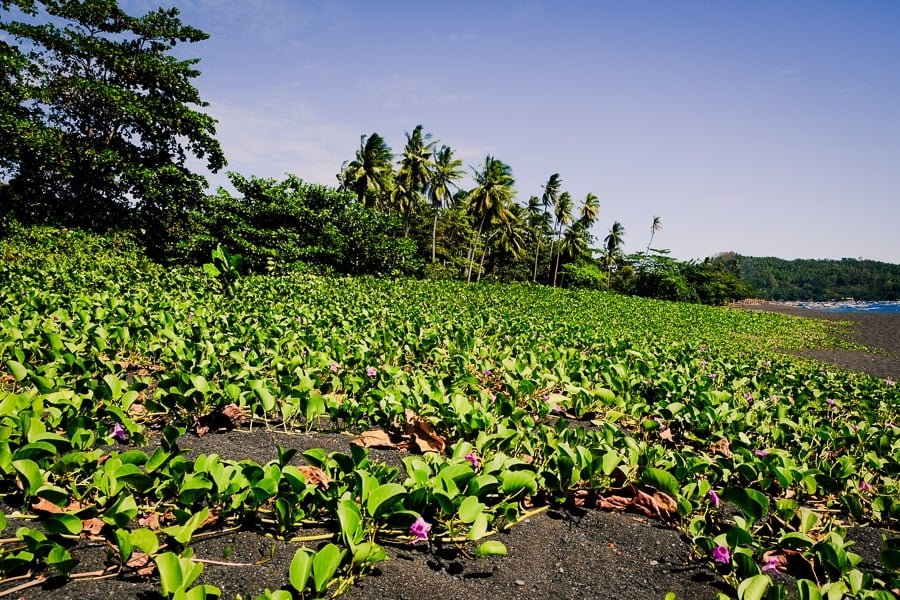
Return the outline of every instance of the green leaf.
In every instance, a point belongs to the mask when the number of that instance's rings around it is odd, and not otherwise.
[[[83,523],[79,518],[71,514],[62,513],[47,516],[43,521],[44,528],[48,533],[57,534],[62,534],[67,533],[73,535],[77,535],[83,530]]]
[[[660,469],[651,467],[644,470],[642,477],[643,482],[666,494],[675,498],[679,497],[680,486],[677,479],[667,471]]]
[[[64,575],[68,575],[78,563],[65,548],[55,543],[53,547],[49,552],[46,559],[47,564],[57,569]]]
[[[477,557],[498,556],[503,556],[507,555],[507,547],[501,542],[494,540],[483,541],[476,549],[475,553]]]
[[[358,565],[369,566],[382,561],[387,560],[387,555],[385,551],[379,544],[372,542],[365,542],[358,545],[353,552],[353,562]]]
[[[358,506],[354,501],[349,498],[343,498],[338,501],[337,513],[343,539],[346,545],[353,551],[357,543],[361,541],[365,534],[362,528],[362,516]]]
[[[504,493],[510,495],[514,495],[525,490],[529,496],[537,493],[537,484],[534,472],[521,470],[522,471],[507,471],[501,475],[501,488]]]
[[[157,556],[153,561],[156,563],[159,574],[162,594],[165,596],[170,596],[177,590],[183,587],[184,583],[181,567],[181,563],[179,557],[175,554],[171,552],[166,552]]]
[[[131,543],[145,553],[151,555],[157,552],[159,548],[159,542],[156,534],[151,530],[147,528],[138,528],[131,531],[130,538]]]
[[[463,523],[473,523],[479,515],[483,512],[485,505],[479,501],[477,497],[473,496],[468,496],[461,502],[458,512],[458,516]]]
[[[7,360],[6,364],[10,371],[13,376],[17,382],[21,382],[25,380],[28,376],[29,372],[25,366],[19,362],[14,360]]]
[[[296,551],[289,568],[289,579],[291,584],[297,592],[303,593],[306,587],[312,568],[312,557],[316,552],[302,546]]]
[[[406,487],[396,483],[388,483],[379,486],[371,491],[368,497],[367,506],[368,512],[376,519],[380,517],[384,511],[391,507],[399,498],[407,493]]]
[[[741,600],[762,600],[771,582],[770,578],[764,574],[759,574],[744,580],[738,585],[738,598]]]
[[[28,459],[12,460],[12,466],[20,476],[26,496],[31,496],[39,488],[44,484],[43,476],[39,467],[34,461]]]
[[[312,568],[315,591],[320,593],[325,590],[339,567],[343,559],[344,553],[339,547],[330,542],[318,551],[312,561]]]

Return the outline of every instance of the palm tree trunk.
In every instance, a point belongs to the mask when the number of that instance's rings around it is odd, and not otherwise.
[[[438,213],[435,212],[433,227],[432,253],[432,263],[436,262],[436,233],[438,217]]]
[[[557,283],[557,276],[560,258],[560,252],[558,248],[557,252],[556,261],[554,270],[553,275],[553,287],[556,287]]]
[[[535,256],[533,275],[533,282],[536,282],[536,278],[537,274],[539,258],[540,245],[540,238],[538,235]]]
[[[486,215],[484,215],[479,225],[477,235],[471,246],[468,258],[467,283],[471,283],[471,276],[473,268],[473,263],[476,246],[477,242],[480,241],[482,231]]]
[[[487,244],[485,244],[482,253],[480,261],[479,270],[477,275],[476,282],[480,282],[481,276],[484,270],[484,262],[487,250]]]

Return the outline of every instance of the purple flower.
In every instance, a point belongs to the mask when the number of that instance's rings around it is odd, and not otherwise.
[[[410,527],[409,532],[417,539],[414,541],[427,540],[432,525],[426,522],[420,515]]]
[[[376,376],[378,372],[374,367],[367,367],[366,371],[366,375],[371,378]]]
[[[834,407],[836,403],[836,401],[832,398],[828,398],[826,401],[829,406],[830,407]]]
[[[755,455],[761,458],[765,458],[769,453],[768,451],[763,449],[759,449],[754,452]]]
[[[715,380],[716,376],[716,374],[714,373],[709,373],[708,376],[710,380]]]
[[[780,573],[780,563],[777,557],[772,556],[766,560],[765,564],[762,566],[761,571],[764,573]]]
[[[872,488],[871,484],[864,480],[859,482],[859,489],[862,491],[867,491],[872,489]]]
[[[119,442],[122,443],[126,442],[128,438],[126,431],[119,423],[114,423],[112,429],[111,436]]]
[[[712,489],[709,493],[709,499],[710,503],[714,506],[719,506],[721,502],[719,495],[713,490]]]
[[[492,372],[490,369],[485,369],[483,372],[483,376],[487,378],[487,377],[491,377],[493,373]]]
[[[718,546],[713,549],[712,554],[714,561],[721,563],[726,564],[730,563],[730,552],[728,548],[724,546]]]
[[[753,402],[754,400],[753,394],[749,392],[748,391],[745,395],[745,398],[747,402]]]
[[[480,467],[481,463],[480,459],[475,451],[467,453],[464,458],[472,464],[473,468],[477,469]]]
[[[330,369],[332,373],[337,373],[339,368],[337,364],[337,363],[332,362],[329,366]]]

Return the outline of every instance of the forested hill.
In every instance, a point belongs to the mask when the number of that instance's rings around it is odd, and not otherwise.
[[[776,300],[831,300],[849,298],[860,300],[900,300],[900,265],[869,260],[859,260],[846,258],[839,260],[809,259],[787,260],[769,257],[752,257],[738,256],[741,278],[754,287],[759,297]]]

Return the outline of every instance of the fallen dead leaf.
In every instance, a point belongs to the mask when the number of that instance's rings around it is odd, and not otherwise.
[[[305,477],[307,482],[311,483],[320,487],[324,490],[327,490],[331,481],[325,472],[321,469],[317,467],[309,465],[299,466],[298,468]]]
[[[442,453],[446,447],[446,442],[445,438],[439,435],[431,423],[426,419],[418,416],[408,408],[405,412],[406,420],[406,424],[404,431],[407,435],[411,436],[413,442],[418,450],[423,453],[428,452]]]
[[[155,531],[160,528],[159,516],[156,512],[152,512],[147,515],[138,519],[138,523],[141,527],[145,527]]]
[[[732,458],[732,453],[730,449],[730,445],[727,439],[722,438],[710,445],[709,450],[714,454],[719,454],[727,458]]]
[[[104,522],[98,518],[90,518],[82,521],[83,527],[83,531],[91,535],[96,536],[100,534],[104,526]]]
[[[33,502],[31,506],[34,511],[52,514],[58,514],[64,512],[62,508],[51,502],[43,498],[38,498],[37,501]]]
[[[391,440],[389,434],[381,430],[372,430],[363,432],[352,441],[353,444],[367,448],[395,448],[396,446]]]

